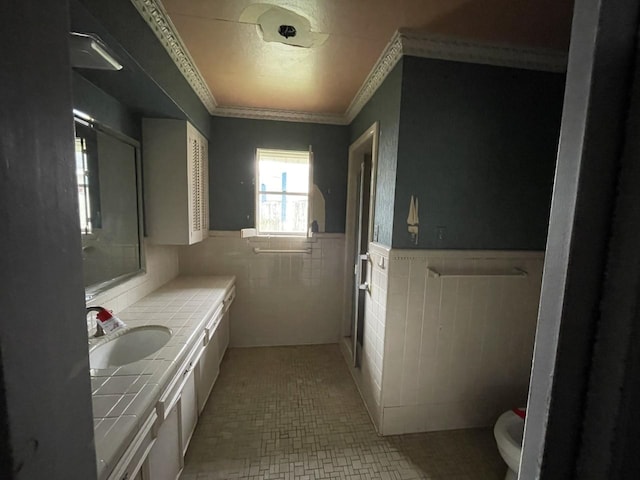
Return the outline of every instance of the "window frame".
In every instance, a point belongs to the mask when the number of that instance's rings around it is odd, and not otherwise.
[[[255,202],[254,223],[256,232],[255,235],[265,237],[284,237],[307,238],[310,236],[310,227],[312,208],[313,182],[313,153],[310,145],[308,151],[302,150],[267,148],[256,148],[255,157],[255,175],[254,188]],[[260,191],[260,157],[263,152],[272,152],[282,154],[284,153],[307,154],[308,180],[307,193],[297,192],[275,191]],[[307,197],[306,227],[304,232],[299,232],[283,231],[279,232],[273,231],[262,231],[260,228],[260,201],[261,195],[282,195],[296,197]]]
[[[75,146],[76,178],[78,186],[79,215],[81,234],[90,236],[102,228],[101,209],[101,199],[99,177],[99,163],[97,157],[98,148],[96,135],[97,129],[89,122],[76,115],[74,126],[75,132]],[[81,159],[82,167],[80,172],[78,160]],[[84,209],[79,205],[84,203]],[[81,186],[84,191],[80,194]]]

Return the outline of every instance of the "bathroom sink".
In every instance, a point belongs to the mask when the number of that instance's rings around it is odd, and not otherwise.
[[[128,364],[144,358],[152,354],[165,345],[171,337],[172,333],[170,329],[162,326],[155,325],[149,326],[134,327],[121,332],[114,333],[112,338],[104,337],[107,339],[92,347],[89,353],[90,368],[95,369],[102,369],[120,366]]]

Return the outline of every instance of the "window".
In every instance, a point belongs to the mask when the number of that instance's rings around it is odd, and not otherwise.
[[[80,224],[82,234],[89,235],[93,233],[95,229],[101,228],[101,212],[97,156],[97,146],[96,133],[92,129],[90,125],[76,119],[75,151],[76,171],[78,190]]]
[[[257,149],[256,213],[256,226],[258,234],[306,235],[308,230],[309,190],[311,164],[309,151],[297,151]]]

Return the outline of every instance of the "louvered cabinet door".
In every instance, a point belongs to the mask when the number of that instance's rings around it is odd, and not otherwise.
[[[202,224],[203,238],[208,237],[209,227],[209,169],[208,146],[208,142],[206,138],[202,137],[200,147],[201,169],[201,196],[202,200],[201,205],[201,220]]]
[[[203,162],[201,148],[202,141],[195,129],[191,128],[189,132],[188,147],[188,154],[189,160],[188,164],[189,176],[189,198],[190,202],[189,207],[190,244],[198,242],[203,239],[202,224],[203,197],[202,193],[202,164]]]

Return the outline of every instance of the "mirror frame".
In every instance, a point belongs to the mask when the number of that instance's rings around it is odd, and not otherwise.
[[[107,126],[78,110],[73,110],[74,126],[76,121],[99,132],[113,137],[133,147],[135,153],[136,191],[138,223],[138,235],[139,243],[138,247],[140,263],[140,267],[137,271],[124,274],[114,278],[85,287],[85,301],[89,302],[95,297],[129,280],[147,274],[146,263],[146,255],[144,237],[145,237],[144,204],[142,169],[141,146],[140,142],[122,133]]]

